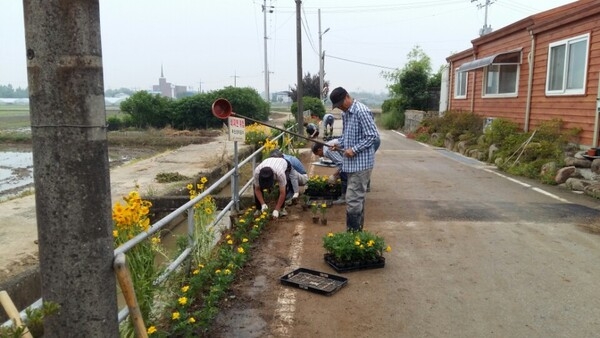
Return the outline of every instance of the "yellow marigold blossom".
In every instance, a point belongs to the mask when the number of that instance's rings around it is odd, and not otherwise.
[[[178,312],[173,312],[172,315],[172,320],[176,320],[180,318],[180,313]]]
[[[192,274],[193,273],[195,275],[199,274],[200,270],[197,269],[193,270]]]
[[[233,240],[229,239],[227,242],[227,244],[232,245],[233,244]]]
[[[215,274],[220,274],[221,272],[220,268],[219,270],[218,268],[216,271],[215,269]]]
[[[185,287],[184,285],[181,289],[181,291],[185,293],[186,292],[188,291],[190,287],[187,285]]]
[[[361,244],[359,240],[357,240],[354,242],[356,246],[359,246]]]
[[[330,237],[334,237],[334,234],[330,232],[329,232],[327,236]]]
[[[254,226],[255,229],[259,228],[259,226],[260,225],[256,224]]]
[[[327,207],[327,205],[328,204],[325,203],[321,204],[321,208],[323,208],[323,209]]]
[[[226,239],[230,239],[231,237],[231,236],[229,233],[227,236],[226,234]]]
[[[362,243],[359,247],[360,249],[364,249],[364,245]]]
[[[374,240],[369,240],[367,244],[368,247],[372,247],[375,243]]]
[[[116,237],[114,238],[118,237],[119,233],[118,230],[113,230],[113,237]]]
[[[190,317],[188,320],[189,323],[195,323],[196,321],[194,317]]]
[[[147,329],[147,333],[150,334],[152,334],[156,332],[157,332],[157,328],[155,326],[151,326]]]
[[[238,247],[237,249],[238,253],[243,254],[245,251],[243,247]]]
[[[390,252],[391,250],[391,246],[388,245],[385,250],[386,252]]]
[[[188,189],[186,190],[192,190],[193,189],[193,185],[190,183],[191,184],[187,184],[186,188]]]
[[[178,299],[178,303],[181,305],[185,305],[187,302],[187,297],[181,297]]]
[[[198,264],[198,268],[204,268],[204,265],[202,264]]]
[[[226,269],[222,272],[226,275],[227,275],[231,274],[231,270],[230,269]]]
[[[209,215],[213,213],[213,210],[212,209],[207,207],[204,211],[205,211],[205,213]]]
[[[203,184],[207,183],[208,179],[206,177],[202,177],[200,181],[202,184]]]
[[[161,241],[162,240],[158,237],[152,237],[151,240],[152,244],[154,244],[155,245],[160,243]]]
[[[242,243],[244,243],[248,242],[248,239],[247,238],[243,238],[242,241]]]
[[[240,223],[242,224],[246,222],[245,219],[240,219],[239,222]]]

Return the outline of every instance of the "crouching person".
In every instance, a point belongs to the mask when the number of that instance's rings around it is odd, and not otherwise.
[[[291,194],[291,185],[288,181],[287,176],[291,169],[291,165],[283,158],[269,157],[260,163],[255,169],[253,174],[254,196],[257,212],[267,212],[269,209],[265,201],[263,190],[272,191],[275,181],[277,181],[279,188],[277,201],[271,216],[276,219],[282,216],[287,216],[287,211],[285,210],[284,203],[289,190]]]

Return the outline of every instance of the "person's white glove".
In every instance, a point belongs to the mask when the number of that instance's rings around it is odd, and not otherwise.
[[[336,176],[334,175],[330,175],[328,179],[328,183],[331,184],[335,184],[337,180]]]
[[[268,210],[268,208],[267,204],[262,204],[261,208],[261,212],[266,212],[264,211]]]
[[[278,210],[274,210],[272,214],[273,218],[276,219],[279,217],[279,213]]]
[[[298,194],[297,192],[293,194],[292,199],[297,199],[299,196],[299,192]]]

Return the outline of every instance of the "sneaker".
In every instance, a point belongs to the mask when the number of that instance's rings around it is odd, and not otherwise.
[[[333,201],[332,204],[335,205],[345,204],[346,203],[345,198],[341,197],[338,199]]]
[[[285,208],[284,209],[283,207],[279,213],[280,216],[287,216],[288,214]]]

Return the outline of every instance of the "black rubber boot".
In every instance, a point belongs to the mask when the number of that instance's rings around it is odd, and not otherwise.
[[[347,231],[349,232],[353,232],[360,231],[362,227],[361,226],[361,214],[357,213],[347,213],[346,215]]]

